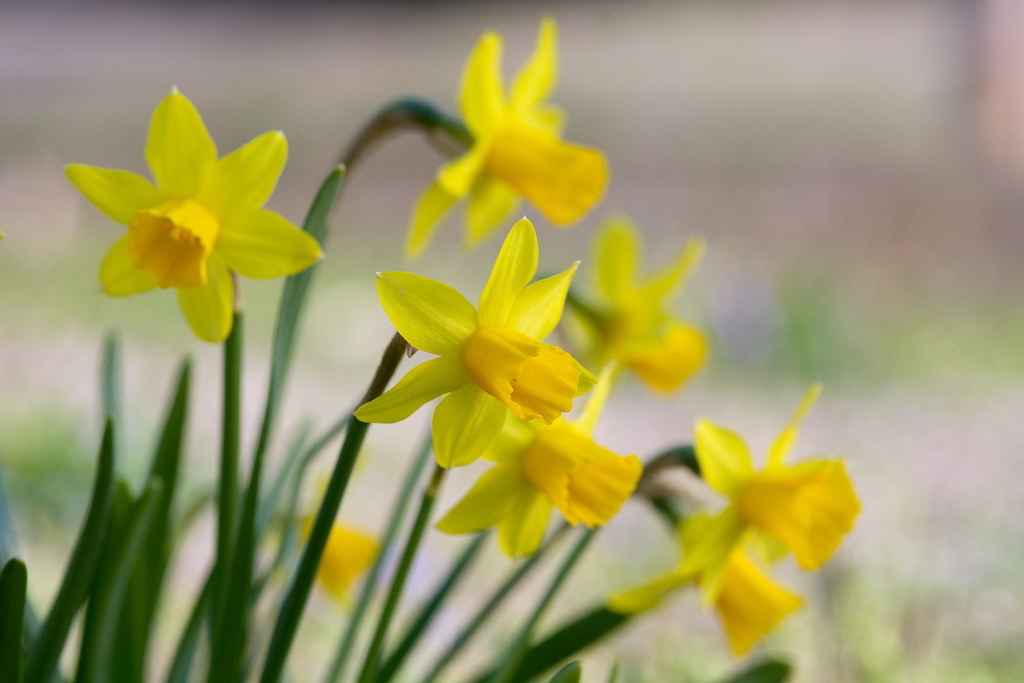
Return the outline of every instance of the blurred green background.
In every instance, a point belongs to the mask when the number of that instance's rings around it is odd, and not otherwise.
[[[768,445],[812,380],[825,383],[823,397],[805,424],[797,453],[845,456],[864,502],[858,526],[830,565],[816,575],[783,574],[810,604],[763,643],[761,651],[793,656],[799,681],[1024,681],[1024,534],[1024,479],[1014,470],[1024,446],[1024,217],[1019,168],[1024,160],[1024,57],[1024,21],[1008,2],[725,0],[701,2],[314,5],[15,3],[0,7],[0,228],[8,237],[0,246],[0,455],[36,605],[47,606],[84,508],[99,434],[98,371],[102,335],[116,329],[123,337],[129,476],[141,474],[178,357],[189,352],[197,362],[187,481],[198,492],[216,475],[220,350],[194,340],[168,291],[119,301],[101,295],[95,271],[120,228],[85,203],[63,178],[62,165],[76,162],[145,172],[142,152],[151,110],[173,84],[194,100],[223,154],[269,128],[287,133],[291,158],[270,206],[298,223],[320,179],[353,133],[379,106],[400,95],[420,95],[452,109],[462,63],[482,29],[504,33],[507,76],[527,56],[541,15],[559,19],[560,79],[553,100],[569,111],[567,138],[607,150],[613,178],[603,203],[571,231],[554,230],[527,207],[539,230],[542,272],[582,259],[578,284],[589,285],[590,237],[604,215],[627,213],[646,235],[649,265],[660,265],[693,234],[707,238],[707,256],[678,304],[678,312],[708,329],[714,343],[711,365],[682,394],[664,401],[629,383],[612,399],[598,433],[609,447],[643,456],[688,438],[695,418],[706,416],[746,434],[756,451]],[[401,251],[409,209],[440,160],[420,137],[398,136],[354,171],[345,190],[307,316],[278,445],[307,417],[326,426],[360,394],[391,331],[372,291],[374,271],[406,268],[447,281],[472,297],[483,282],[500,239],[496,236],[469,257],[460,252],[461,221],[450,219],[423,260],[410,268]],[[689,593],[584,658],[584,680],[602,680],[613,659],[622,661],[626,681],[706,681],[732,669],[719,628]],[[648,511],[634,504],[606,529],[558,609],[562,613],[674,561],[674,548]],[[395,474],[427,423],[422,410],[408,425],[376,427],[341,516],[370,531],[379,528]],[[246,282],[245,422],[252,439],[265,388],[269,337],[280,283]],[[430,638],[436,652],[509,563],[493,548]],[[341,628],[343,612],[321,595],[309,611],[295,662],[324,661]],[[211,524],[205,519],[179,556],[172,590],[191,594],[211,559]],[[430,588],[459,539],[432,538],[413,573],[408,605]],[[452,476],[441,510],[474,479],[476,471]],[[171,639],[189,601],[165,604]],[[507,618],[480,642],[498,643],[517,627]]]

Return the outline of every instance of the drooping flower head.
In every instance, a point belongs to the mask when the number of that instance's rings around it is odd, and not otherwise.
[[[542,540],[554,506],[571,525],[583,524],[590,528],[604,525],[616,514],[635,488],[642,472],[642,463],[633,455],[621,456],[595,443],[593,439],[593,428],[611,385],[611,373],[604,373],[595,388],[581,417],[572,423],[560,418],[548,425],[537,421],[525,422],[509,414],[501,434],[492,442],[484,457],[497,462],[448,513],[437,525],[442,532],[455,534],[472,533],[498,525],[500,546],[507,555],[515,557],[534,552]]]
[[[723,626],[731,652],[738,657],[745,654],[790,614],[803,606],[803,599],[774,581],[755,563],[743,548],[737,547],[729,554],[717,583],[718,587],[710,603]],[[608,609],[623,614],[635,614],[655,608],[678,589],[685,586],[702,584],[705,578],[699,570],[685,568],[681,565],[641,584],[613,595],[607,601]],[[686,520],[677,527],[680,550],[685,556],[686,548],[699,541],[701,535],[707,532],[707,516],[700,515]]]
[[[344,604],[348,589],[354,580],[366,570],[375,559],[378,551],[378,545],[374,538],[360,531],[341,524],[335,524],[331,530],[317,572],[317,580],[323,588],[335,601]],[[308,539],[314,520],[314,516],[308,516],[303,521],[302,537]]]
[[[733,549],[747,542],[778,549],[778,554],[792,553],[800,567],[806,570],[817,569],[832,556],[843,538],[852,528],[860,510],[860,504],[844,463],[840,460],[816,458],[790,465],[785,461],[797,437],[799,424],[819,393],[820,387],[815,385],[807,394],[788,425],[771,445],[763,470],[754,470],[750,453],[744,441],[734,432],[705,420],[698,421],[695,431],[695,448],[702,476],[710,488],[727,499],[727,505],[709,520],[706,532],[688,548],[684,565],[700,570],[706,575],[705,600],[714,595],[724,566]]]
[[[435,181],[422,193],[412,215],[406,253],[414,258],[426,247],[438,223],[458,199],[469,196],[465,242],[471,248],[515,212],[520,197],[525,197],[549,220],[558,226],[574,223],[601,198],[607,181],[607,162],[599,151],[560,140],[564,122],[563,112],[545,102],[556,81],[556,29],[554,19],[542,20],[534,53],[518,73],[510,90],[506,91],[501,78],[501,36],[492,32],[485,33],[472,51],[463,73],[458,106],[475,143],[466,153],[440,168]]]
[[[572,400],[593,386],[595,378],[564,350],[540,341],[553,330],[561,315],[567,290],[578,263],[559,274],[530,284],[538,264],[538,245],[533,225],[524,217],[510,230],[480,297],[479,310],[454,289],[434,280],[402,271],[377,274],[377,293],[383,308],[397,330],[411,346],[439,356],[412,369],[393,388],[357,409],[355,417],[365,422],[389,423],[403,420],[425,403],[439,396],[448,394],[436,407],[432,421],[433,443],[438,463],[444,467],[464,465],[480,457],[501,430],[509,411],[524,421],[537,419],[549,424],[572,407]]]
[[[317,241],[278,214],[261,208],[272,193],[287,158],[287,142],[282,132],[268,132],[218,160],[216,148],[195,106],[175,88],[157,106],[152,117],[145,154],[155,184],[132,172],[72,164],[66,168],[66,176],[92,204],[128,229],[107,254],[100,267],[100,281],[106,294],[123,297],[157,288],[175,288],[184,315],[198,338],[212,342],[223,340],[231,330],[233,291],[231,271],[253,278],[271,278],[302,271],[323,256]]]
[[[665,267],[643,278],[637,276],[636,268],[643,260],[643,246],[639,235],[631,221],[622,216],[606,221],[595,238],[596,289],[600,296],[597,306],[580,318],[592,343],[593,354],[599,364],[614,362],[631,371],[651,387],[660,392],[674,391],[702,367],[708,357],[708,342],[700,331],[676,318],[667,308],[703,254],[703,241],[691,239],[677,257]]]

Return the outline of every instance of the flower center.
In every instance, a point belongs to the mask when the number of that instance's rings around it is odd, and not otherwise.
[[[478,329],[463,347],[463,359],[469,373],[480,387],[509,407],[519,418],[529,420],[538,418],[549,424],[561,414],[571,410],[581,374],[569,354],[560,348],[539,342],[520,332],[509,328],[490,327]]]
[[[557,224],[566,224],[575,221],[601,197],[607,178],[607,167],[603,156],[595,150],[561,141],[550,132],[515,121],[509,121],[494,134],[484,164],[484,170],[493,177],[502,180],[531,201],[548,219]]]
[[[136,265],[149,271],[160,288],[202,286],[207,282],[207,262],[219,232],[218,220],[204,207],[193,199],[173,199],[165,202],[154,208],[138,212],[129,228],[131,253]]]
[[[584,524],[591,528],[604,524],[614,516],[635,488],[643,467],[635,456],[620,456],[596,444],[592,440],[568,425],[560,424],[539,432],[521,458],[520,465],[524,477],[555,504],[570,524]]]

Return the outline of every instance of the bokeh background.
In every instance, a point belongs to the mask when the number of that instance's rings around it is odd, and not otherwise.
[[[649,265],[660,265],[693,234],[707,238],[708,254],[678,304],[678,312],[707,329],[714,343],[711,365],[684,392],[665,401],[629,383],[612,399],[598,433],[609,447],[643,456],[688,438],[696,417],[707,416],[747,434],[756,451],[768,444],[812,380],[825,383],[824,395],[805,425],[797,453],[845,456],[865,506],[857,527],[831,564],[815,575],[783,573],[810,603],[763,644],[760,652],[793,658],[799,681],[1024,681],[1024,478],[1016,472],[1024,442],[1024,237],[1020,170],[1024,165],[1024,14],[1013,0],[763,1],[413,4],[5,3],[0,8],[0,228],[8,237],[0,246],[0,450],[19,546],[30,567],[30,594],[39,608],[48,605],[84,509],[99,435],[98,372],[102,335],[121,332],[125,361],[127,476],[139,480],[178,358],[191,353],[197,369],[186,478],[193,495],[214,481],[218,439],[219,351],[192,338],[169,292],[113,301],[99,293],[96,267],[120,229],[84,202],[63,179],[62,165],[75,162],[145,171],[142,152],[151,109],[174,84],[195,102],[223,153],[270,128],[287,132],[291,158],[270,206],[297,222],[340,149],[377,107],[400,95],[418,95],[452,108],[462,63],[482,29],[503,32],[507,75],[529,54],[540,16],[559,19],[560,80],[554,99],[569,112],[568,138],[606,149],[613,175],[605,200],[580,226],[557,232],[527,208],[539,228],[543,271],[582,259],[578,285],[589,286],[590,237],[604,216],[630,214],[646,235]],[[307,314],[278,446],[307,418],[319,428],[334,420],[361,392],[391,331],[373,295],[373,271],[408,268],[401,249],[409,208],[440,160],[421,137],[394,138],[353,172],[342,199]],[[629,681],[707,681],[734,669],[718,627],[689,593],[584,657],[584,680],[601,680],[615,659]],[[547,622],[675,560],[671,541],[647,510],[632,504],[602,534]],[[395,476],[426,424],[426,411],[405,425],[375,428],[341,515],[368,531],[379,530]],[[280,283],[246,283],[245,421],[252,439],[265,388],[269,339]],[[415,271],[478,292],[499,243],[497,236],[468,257],[459,250],[460,220],[450,220]],[[203,520],[179,556],[156,652],[165,651],[210,560],[211,524]],[[417,662],[428,661],[510,564],[492,547],[432,634]],[[325,661],[343,625],[344,610],[320,595],[308,612],[295,662]],[[432,537],[414,570],[407,605],[428,591],[461,540]],[[516,628],[515,619],[501,616],[480,642],[479,658]],[[459,472],[449,483],[441,510],[477,475]],[[319,675],[293,665],[294,681]],[[317,471],[329,470],[330,448]]]

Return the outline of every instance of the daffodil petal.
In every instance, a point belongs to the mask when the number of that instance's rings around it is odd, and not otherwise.
[[[647,611],[658,606],[675,591],[692,580],[692,575],[685,575],[674,569],[662,573],[641,584],[623,590],[610,596],[605,603],[609,610],[621,614],[635,614]]]
[[[743,552],[735,552],[729,559],[722,581],[721,590],[715,603],[715,609],[724,627],[732,654],[739,656],[745,654],[762,638],[779,624],[785,617],[802,606],[804,600],[772,580],[757,568]]]
[[[321,248],[315,239],[278,214],[265,210],[256,210],[235,215],[222,224],[215,246],[216,252],[230,269],[250,278],[258,279],[279,277],[302,271],[317,262],[322,256]]]
[[[507,513],[509,506],[523,488],[529,486],[524,480],[515,465],[497,465],[483,474],[468,492],[437,524],[438,530],[450,534],[460,534],[471,533],[492,527],[498,523]]]
[[[164,195],[181,197],[196,196],[212,170],[216,159],[216,147],[194,105],[175,88],[157,106],[152,117],[145,152],[147,162],[158,187]]]
[[[578,431],[592,438],[595,430],[597,421],[610,393],[612,387],[619,373],[619,366],[611,362],[604,368],[598,377],[597,381],[579,418],[572,423]]]
[[[702,477],[712,489],[728,497],[732,496],[737,489],[753,472],[752,460],[748,447],[740,436],[728,429],[714,424],[702,418],[695,427],[695,449]]]
[[[432,421],[433,445],[438,464],[444,468],[466,465],[483,455],[501,430],[508,410],[502,403],[482,390],[473,383],[452,392],[439,403],[435,409]]]
[[[690,273],[701,261],[705,248],[705,241],[700,238],[691,238],[674,261],[651,275],[640,288],[641,295],[650,300],[660,301],[667,299],[682,288]]]
[[[437,397],[450,392],[471,381],[460,359],[456,354],[434,358],[414,367],[393,387],[377,398],[360,406],[355,412],[355,417],[363,422],[374,423],[392,423],[405,419],[427,402]]]
[[[633,290],[634,269],[638,258],[642,258],[642,243],[634,225],[628,218],[621,216],[607,220],[595,239],[596,287],[606,299],[618,304],[628,297]]]
[[[128,171],[108,169],[76,164],[66,166],[65,173],[67,178],[95,207],[117,222],[127,225],[131,224],[137,212],[158,205],[161,200],[160,194],[150,182],[137,174]]]
[[[800,423],[816,401],[821,391],[821,385],[817,383],[811,386],[784,430],[780,433],[771,446],[767,460],[767,466],[775,466],[782,465],[798,436]]]
[[[463,71],[459,97],[459,108],[471,132],[477,135],[493,127],[501,114],[503,97],[501,84],[500,65],[502,45],[500,34],[492,32],[484,33],[475,46]]]
[[[535,339],[543,339],[553,331],[561,318],[569,286],[579,265],[578,261],[563,272],[529,284],[518,293],[512,306],[508,319],[513,328]]]
[[[529,109],[543,101],[550,93],[554,86],[557,75],[556,52],[556,23],[552,17],[544,17],[539,28],[534,52],[518,73],[514,81],[513,94],[514,104],[521,109]]]
[[[518,295],[535,274],[538,262],[538,246],[536,234],[532,224],[528,219],[522,218],[510,230],[502,246],[488,280],[481,294],[479,318],[481,326],[504,326],[508,320]]]
[[[110,249],[101,263],[99,276],[101,284],[105,293],[112,296],[125,296],[150,290],[156,287],[156,282],[148,270],[136,266],[131,251],[129,237],[126,232]]]
[[[748,528],[741,514],[731,506],[714,516],[701,515],[693,517],[683,523],[680,534],[683,538],[684,555],[680,571],[686,573],[696,573],[700,575],[702,597],[705,604],[711,604],[718,595],[725,566],[730,555],[740,544]]]
[[[443,191],[455,199],[459,199],[469,193],[480,175],[486,159],[487,149],[486,145],[477,143],[466,153],[442,166],[438,171],[436,181]]]
[[[546,496],[531,489],[521,491],[510,504],[506,515],[499,525],[499,542],[504,553],[511,557],[520,557],[534,552],[542,542],[550,517],[553,505]]]
[[[200,199],[218,215],[224,217],[239,212],[250,212],[263,206],[271,195],[287,160],[288,152],[287,140],[281,131],[271,131],[261,135],[229,154],[215,162],[208,179],[200,194]]]
[[[471,303],[454,289],[445,284],[416,274],[401,272],[387,272],[377,274],[377,293],[381,304],[397,331],[414,347],[438,355],[455,352],[477,328],[477,314]]]
[[[527,421],[520,419],[509,411],[503,424],[503,428],[492,442],[483,456],[489,460],[499,463],[514,463],[518,467],[519,460],[537,434],[539,427],[537,421]],[[562,418],[558,418],[553,424],[558,423]]]
[[[180,306],[193,331],[200,340],[210,342],[219,342],[224,340],[230,331],[232,322],[232,309],[233,289],[230,275],[225,264],[218,259],[212,257],[207,263],[207,283],[201,286],[178,288],[177,293]]]
[[[418,258],[429,243],[440,222],[452,207],[457,198],[445,191],[436,181],[430,185],[420,194],[410,219],[409,231],[406,242],[406,256],[411,259]]]
[[[473,248],[494,231],[495,228],[509,217],[518,205],[518,196],[513,189],[499,181],[492,180],[482,176],[478,178],[471,191],[467,214],[467,229],[465,241],[466,248]]]

